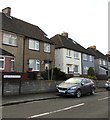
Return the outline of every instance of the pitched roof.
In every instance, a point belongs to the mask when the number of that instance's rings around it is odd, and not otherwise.
[[[51,43],[51,41],[46,37],[46,33],[43,32],[39,27],[24,21],[11,16],[7,16],[6,14],[0,12],[0,16],[2,16],[2,30],[15,33],[18,34],[23,35],[30,38],[37,39],[42,41]]]
[[[107,57],[102,53],[96,49],[92,48],[91,49],[90,47],[86,49],[91,52],[93,55],[94,53],[95,58],[97,59],[101,58],[102,59],[107,59]]]
[[[14,55],[5,50],[4,50],[0,48],[0,55],[10,56],[14,56]]]
[[[56,34],[58,35],[56,35],[50,39],[55,43],[55,47],[56,49],[61,48],[65,48],[77,51],[77,52],[86,53],[84,54],[94,55],[91,53],[86,49],[79,44],[75,41],[70,38],[68,38],[62,35]]]

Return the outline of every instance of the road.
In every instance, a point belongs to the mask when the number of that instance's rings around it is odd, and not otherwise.
[[[3,118],[108,118],[108,101],[110,98],[107,91],[103,92],[101,92],[94,94],[96,95],[91,95],[83,96],[80,98],[65,97],[61,97],[54,99],[45,100],[30,102],[19,104],[7,106],[4,106],[2,109]]]

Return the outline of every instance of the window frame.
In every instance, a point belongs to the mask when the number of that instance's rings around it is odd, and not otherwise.
[[[83,54],[83,60],[87,61],[88,59],[88,55],[87,54]]]
[[[39,51],[40,49],[40,42],[37,40],[33,39],[29,39],[29,48],[30,50],[34,50]]]
[[[79,52],[75,51],[74,52],[74,59],[79,59]]]
[[[71,58],[72,57],[71,54],[71,50],[69,49],[67,49],[66,53],[66,57]]]
[[[9,33],[3,33],[3,39],[2,43],[6,45],[15,46],[17,46],[17,35]]]
[[[51,47],[50,43],[48,43],[44,42],[44,52],[49,53],[51,52]]]
[[[32,71],[40,71],[40,60],[36,59],[29,59],[29,64],[29,68],[32,68]],[[30,65],[31,64],[33,64],[34,63],[34,65]],[[32,62],[33,62],[33,63],[32,63]]]

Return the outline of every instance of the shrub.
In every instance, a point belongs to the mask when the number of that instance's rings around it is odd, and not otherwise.
[[[95,71],[91,66],[88,70],[88,76],[96,76]]]
[[[63,72],[58,68],[53,68],[55,69],[52,69],[42,72],[42,74],[41,74],[44,79],[46,80],[50,79],[55,80],[66,80],[66,74]]]

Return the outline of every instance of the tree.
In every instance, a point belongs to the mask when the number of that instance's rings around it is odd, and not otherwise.
[[[88,70],[88,75],[91,76],[96,76],[94,68],[90,67]]]

